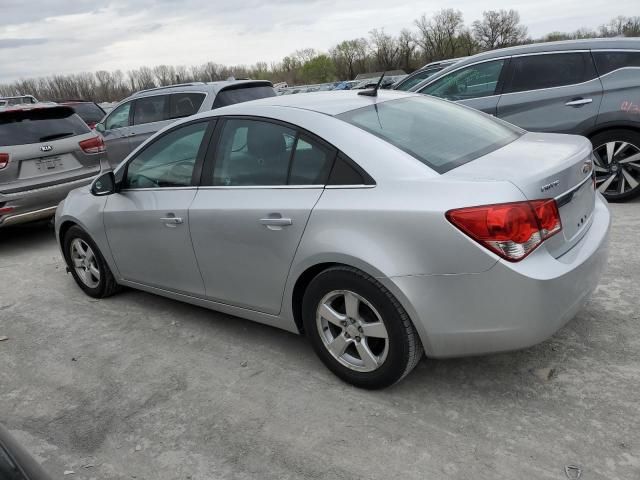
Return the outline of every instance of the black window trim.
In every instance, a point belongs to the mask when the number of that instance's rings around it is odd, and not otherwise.
[[[199,118],[176,125],[151,141],[138,151],[121,167],[114,172],[118,178],[118,182],[121,186],[127,176],[129,164],[152,145],[164,138],[167,135],[181,128],[200,123],[208,123],[198,151],[190,186],[169,187],[131,188],[126,188],[122,187],[118,188],[118,192],[147,191],[168,191],[175,190],[194,189],[198,187],[202,174],[203,166],[205,158],[208,153],[211,142],[211,138],[216,130],[217,118]]]
[[[198,187],[204,189],[303,189],[356,188],[371,188],[376,185],[375,180],[363,169],[347,155],[327,141],[312,132],[302,127],[282,120],[256,115],[227,115],[214,117],[219,119],[211,136],[202,168]],[[289,161],[287,179],[288,183],[296,144],[300,136],[306,136],[328,149],[333,151],[333,159],[324,184],[312,185],[269,185],[235,186],[212,185],[213,173],[215,166],[220,137],[227,120],[251,120],[272,123],[296,131],[294,143]],[[366,183],[362,185],[327,185],[337,159],[340,155],[362,176]]]
[[[591,50],[585,49],[581,49],[577,50],[566,50],[550,51],[530,53],[526,53],[514,55],[510,58],[517,58],[531,56],[536,56],[556,54],[583,53],[584,56],[589,58],[592,63],[593,70],[596,75],[592,78],[585,81],[564,85],[534,89],[517,91],[518,92],[504,92],[504,86],[501,95],[512,95],[556,89],[561,88],[573,87],[589,83],[600,78]],[[505,77],[505,84],[512,79],[513,70],[511,68],[511,62],[509,62],[509,76],[507,80]]]

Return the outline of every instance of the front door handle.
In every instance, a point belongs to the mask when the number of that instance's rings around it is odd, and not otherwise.
[[[174,227],[183,223],[183,219],[179,217],[175,217],[174,216],[170,217],[163,217],[159,219],[168,226],[170,227]]]
[[[129,133],[126,135],[129,137],[133,137],[137,135],[137,133],[133,132]]]
[[[589,104],[593,102],[593,99],[589,98],[578,98],[576,99],[575,99],[565,103],[566,106],[571,106],[575,107],[584,105]]]
[[[288,226],[292,225],[292,218],[273,217],[275,218],[268,217],[266,218],[261,218],[260,221],[261,224],[267,226],[275,226],[279,227]]]

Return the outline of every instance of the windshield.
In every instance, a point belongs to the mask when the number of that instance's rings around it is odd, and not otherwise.
[[[0,114],[0,146],[6,146],[38,143],[83,134],[90,131],[86,124],[68,107],[54,107],[42,109],[5,111]]]
[[[105,114],[103,110],[94,103],[78,103],[70,105],[77,114],[87,123],[94,123],[99,122],[103,118]]]
[[[493,119],[475,110],[439,100],[426,97],[413,96],[406,98],[379,103],[341,114],[337,117],[385,140],[413,156],[437,172],[444,173],[454,168],[504,146],[518,138],[523,133],[519,129]]]
[[[433,67],[435,68],[426,69],[415,73],[406,78],[405,80],[398,84],[395,88],[397,90],[407,91],[419,83],[433,75],[435,73],[443,69],[445,67]]]

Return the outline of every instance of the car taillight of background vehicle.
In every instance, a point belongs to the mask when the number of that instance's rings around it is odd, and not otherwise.
[[[455,226],[474,240],[508,261],[516,262],[521,260],[532,252],[547,239],[559,232],[562,228],[560,216],[555,200],[549,199],[471,207],[451,210],[446,213],[446,218]]]
[[[8,165],[9,161],[9,154],[5,153],[0,153],[0,170],[5,168]]]
[[[83,151],[90,154],[102,153],[106,151],[106,147],[102,138],[98,136],[90,139],[79,142],[79,144]]]

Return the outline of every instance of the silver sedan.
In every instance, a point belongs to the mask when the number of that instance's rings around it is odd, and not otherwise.
[[[527,347],[545,340],[574,316],[597,284],[606,264],[610,216],[605,202],[593,187],[591,143],[579,136],[530,133],[466,107],[433,98],[399,92],[380,91],[377,96],[348,91],[275,97],[226,107],[178,121],[146,141],[112,172],[105,172],[90,187],[72,191],[56,212],[56,233],[67,265],[79,287],[92,297],[106,297],[127,286],[307,335],[320,360],[341,379],[363,388],[380,388],[393,384],[409,373],[422,358],[473,355]]]

